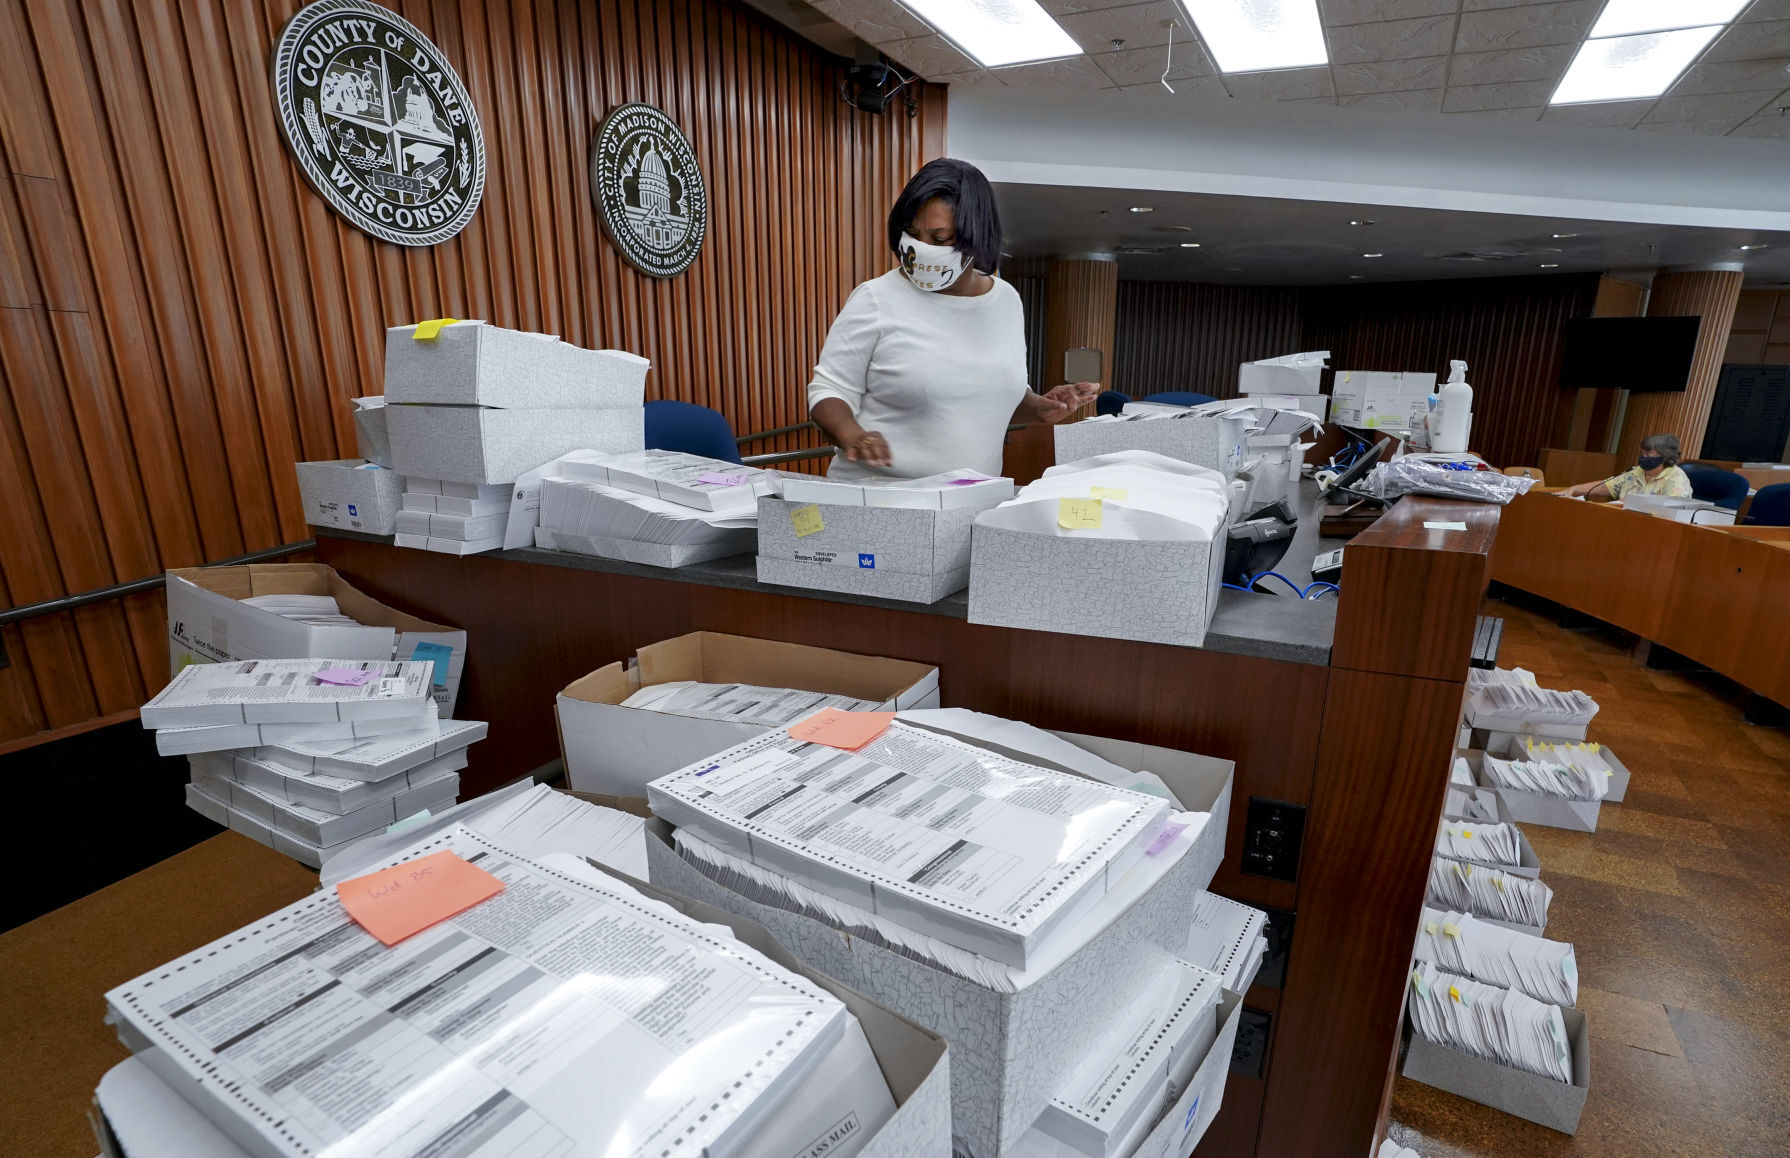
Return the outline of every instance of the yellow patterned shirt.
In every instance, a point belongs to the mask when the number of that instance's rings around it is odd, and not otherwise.
[[[1606,480],[1604,485],[1615,499],[1621,499],[1630,494],[1660,495],[1687,498],[1692,496],[1692,485],[1686,473],[1677,465],[1667,467],[1653,480],[1648,480],[1639,466],[1633,467],[1623,473]]]

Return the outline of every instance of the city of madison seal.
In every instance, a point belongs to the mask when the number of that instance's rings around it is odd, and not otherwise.
[[[393,243],[416,246],[434,245],[459,233],[477,209],[485,182],[485,157],[480,125],[463,83],[439,51],[418,29],[391,11],[363,0],[320,0],[300,10],[282,32],[274,58],[273,81],[283,133],[309,183],[341,214],[363,231]]]
[[[613,110],[598,129],[591,152],[592,189],[608,236],[631,266],[652,277],[669,278],[682,273],[697,259],[706,233],[707,197],[701,172],[687,138],[657,107],[631,102]]]

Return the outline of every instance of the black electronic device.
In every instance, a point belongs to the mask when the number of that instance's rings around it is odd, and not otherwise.
[[[1289,504],[1282,500],[1260,508],[1247,518],[1228,528],[1223,576],[1223,582],[1242,587],[1246,578],[1274,569],[1286,553],[1296,531],[1297,519]]]
[[[1388,440],[1376,440],[1371,432],[1364,432],[1344,427],[1345,432],[1364,445],[1364,449],[1347,468],[1342,471],[1323,493],[1326,500],[1334,503],[1340,501],[1336,496],[1340,494],[1350,499],[1373,502],[1382,505],[1390,505],[1377,496],[1354,490],[1354,486],[1366,477],[1384,455],[1391,444]]]
[[[1342,573],[1344,548],[1339,548],[1321,553],[1315,556],[1310,567],[1310,572],[1314,580],[1335,583],[1340,577]]]
[[[1699,316],[1646,317],[1573,319],[1565,324],[1560,384],[1563,388],[1624,389],[1633,392],[1680,392],[1686,390],[1702,320]]]

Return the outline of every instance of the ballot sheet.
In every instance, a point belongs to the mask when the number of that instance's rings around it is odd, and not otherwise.
[[[837,999],[730,938],[609,880],[575,877],[514,856],[463,826],[412,847],[395,863],[409,863],[441,851],[453,851],[503,881],[503,892],[388,948],[350,919],[333,891],[323,891],[108,993],[106,1002],[126,1039],[154,1047],[139,1056],[160,1059],[168,1081],[243,1147],[258,1156],[316,1155],[553,1158],[578,1154],[656,1158],[671,1152],[726,1156],[842,1037],[850,1017]]]
[[[783,729],[768,733],[646,785],[653,812],[731,853],[965,949],[1021,968],[1050,929],[1105,893],[1161,831],[1171,806],[1164,800],[1017,761],[898,722],[854,752],[794,740]]]
[[[1188,961],[1222,977],[1225,987],[1239,993],[1246,992],[1266,951],[1266,912],[1209,892],[1199,893],[1183,957]]]
[[[625,700],[622,706],[702,719],[780,726],[803,720],[827,707],[847,711],[875,711],[883,704],[842,695],[744,684],[717,684],[692,681],[669,681],[645,686]]]
[[[327,739],[296,739],[257,747],[254,757],[302,773],[326,774],[340,779],[373,782],[384,781],[454,752],[461,751],[487,735],[488,724],[477,721],[446,721],[416,729],[380,735]]]
[[[301,659],[263,659],[187,665],[139,712],[144,728],[155,728],[250,723],[326,723],[359,720],[409,718],[422,727],[431,697],[434,663],[413,661],[391,662],[305,658]]]
[[[162,755],[179,755],[311,742],[346,741],[411,732],[425,733],[438,731],[442,725],[436,705],[431,701],[419,718],[400,717],[327,723],[240,723],[157,729],[155,735],[158,753]]]

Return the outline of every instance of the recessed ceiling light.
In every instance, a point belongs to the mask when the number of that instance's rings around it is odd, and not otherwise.
[[[1579,235],[1575,233],[1555,233],[1551,235],[1553,239],[1564,239],[1577,237]]]
[[[1200,248],[1200,243],[1194,242],[1184,242],[1179,244],[1183,248]]]
[[[1559,267],[1558,263],[1542,263],[1539,268],[1548,269],[1560,268]]]
[[[1183,10],[1198,30],[1222,73],[1238,73],[1287,69],[1328,64],[1329,60],[1316,0],[1179,0]]]
[[[1035,0],[979,0],[971,5],[958,0],[901,0],[902,4],[925,21],[971,58],[988,68],[1081,55],[1082,49]]]
[[[1347,276],[1351,279],[1360,279],[1364,277],[1364,275],[1355,274]]]
[[[1143,206],[1133,206],[1128,210],[1133,213],[1148,213],[1153,212],[1153,207]]]
[[[1668,90],[1722,29],[1722,25],[1713,26],[1587,40],[1581,47],[1549,103],[1556,105],[1653,98]]]
[[[1609,0],[1588,36],[1598,38],[1728,24],[1751,0],[1695,0],[1694,4],[1680,0]]]
[[[1747,251],[1758,250],[1768,248],[1768,245],[1761,243],[1745,244],[1738,247],[1743,251]]]
[[[1373,220],[1361,219],[1352,219],[1347,223],[1352,226],[1371,226],[1377,223]]]
[[[1380,258],[1384,256],[1383,253],[1365,253],[1361,256],[1364,258]]]

